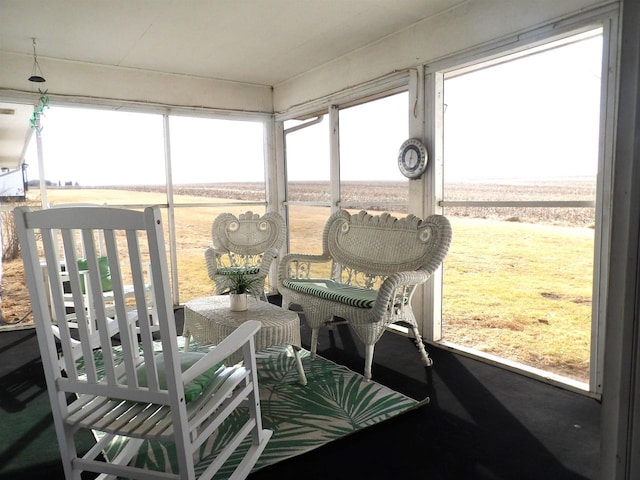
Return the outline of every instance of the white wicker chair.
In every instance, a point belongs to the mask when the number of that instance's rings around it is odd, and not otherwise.
[[[340,317],[349,323],[365,345],[365,377],[370,380],[374,346],[391,323],[404,322],[410,326],[425,366],[432,363],[424,347],[411,303],[416,286],[425,283],[446,257],[452,238],[452,230],[447,218],[440,215],[432,215],[423,220],[411,215],[399,220],[386,213],[375,217],[363,211],[355,215],[342,210],[329,217],[323,232],[323,253],[319,255],[288,254],[281,260],[279,268],[278,283],[284,309],[296,304],[301,307],[312,330],[311,357],[316,355],[319,327],[330,324],[334,317]]]
[[[14,211],[45,376],[66,479],[80,479],[83,471],[102,473],[98,478],[126,478],[186,480],[209,479],[231,458],[240,463],[231,467],[234,479],[247,476],[271,437],[271,431],[262,429],[253,338],[260,327],[260,322],[248,321],[207,354],[179,352],[170,291],[162,224],[159,207],[148,207],[143,212],[107,207],[73,207],[33,211],[21,206]],[[151,271],[162,352],[157,352],[152,324],[139,322],[139,334],[129,314],[124,293],[123,271],[132,275],[136,312],[146,315],[147,307],[142,265],[148,261]],[[80,341],[72,338],[62,281],[51,282],[52,309],[57,313],[60,349],[56,345],[47,289],[43,279],[40,255],[43,251],[49,278],[57,278],[61,251],[58,244],[65,252]],[[168,472],[142,468],[132,460],[141,454],[140,447],[145,440],[163,441],[165,451],[174,450],[178,471]],[[106,300],[101,293],[94,235],[97,230],[104,236],[113,286],[113,318],[108,318]],[[198,458],[207,442],[222,423],[241,406],[247,407],[233,433],[224,428],[222,436],[227,440],[216,455],[208,456],[196,471],[194,456]],[[88,275],[93,296],[84,295],[81,288],[76,249],[76,231],[84,239],[82,256],[88,259]],[[79,455],[74,441],[80,428],[103,433],[96,445],[83,456]],[[231,367],[223,366],[222,361],[239,350],[243,353],[244,364]],[[96,330],[91,330],[85,318],[89,310],[95,312]],[[123,448],[115,455],[107,453],[112,440]],[[158,464],[161,469],[171,465],[163,459]],[[246,437],[247,446],[238,447]],[[98,459],[104,453],[106,461]]]
[[[222,294],[228,286],[227,279],[230,273],[241,271],[258,280],[254,287],[256,291],[264,292],[265,283],[271,264],[278,253],[285,240],[286,230],[284,219],[276,212],[271,212],[261,215],[248,211],[236,217],[230,213],[222,213],[212,222],[212,246],[205,250],[205,257],[208,275],[215,282],[217,294]]]

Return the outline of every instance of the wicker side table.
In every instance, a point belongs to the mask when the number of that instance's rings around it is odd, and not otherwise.
[[[184,311],[185,316],[184,333],[186,350],[192,337],[196,342],[206,344],[217,344],[247,320],[256,320],[261,322],[262,327],[255,338],[257,351],[276,345],[292,345],[299,374],[300,383],[306,385],[307,381],[299,354],[301,346],[300,333],[300,321],[297,313],[287,310],[267,302],[250,297],[248,301],[248,310],[241,312],[231,311],[229,307],[229,297],[222,295],[216,295],[197,298],[186,303]]]

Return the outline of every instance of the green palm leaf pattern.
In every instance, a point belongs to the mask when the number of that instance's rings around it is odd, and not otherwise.
[[[292,347],[278,346],[259,351],[256,361],[258,368],[263,426],[273,430],[274,434],[253,470],[296,456],[412,409],[423,404],[372,381],[366,382],[362,376],[317,355],[313,362],[306,350],[299,351],[308,381],[308,386],[300,386]],[[240,410],[226,420],[215,434],[202,445],[196,455],[197,473],[201,473],[231,439],[246,413]],[[145,441],[140,448],[134,464],[156,470],[178,472],[175,451],[172,444]],[[227,478],[241,459],[245,450],[250,447],[247,439],[214,478],[219,479]],[[108,456],[114,455],[122,446],[121,442],[117,442],[104,453]],[[209,347],[194,345],[194,349],[200,348],[205,350]]]

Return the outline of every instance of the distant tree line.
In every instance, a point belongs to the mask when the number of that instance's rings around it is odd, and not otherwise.
[[[63,182],[61,181],[53,182],[55,181],[46,180],[44,184],[48,187],[63,186],[79,186],[79,182],[67,181]],[[35,180],[31,180],[26,183],[30,187],[39,187],[40,185],[40,181],[41,180],[37,179]]]

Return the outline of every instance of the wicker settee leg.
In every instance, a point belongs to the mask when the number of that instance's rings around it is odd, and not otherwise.
[[[365,363],[364,376],[366,381],[370,381],[372,377],[372,363],[374,351],[375,344],[366,344],[365,347]]]
[[[430,357],[424,346],[423,340],[419,331],[417,325],[412,325],[412,329],[415,343],[419,350],[423,362],[425,366],[433,366],[433,361]]]

